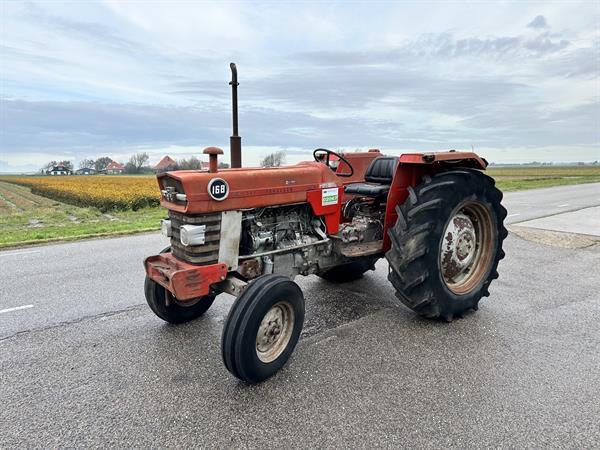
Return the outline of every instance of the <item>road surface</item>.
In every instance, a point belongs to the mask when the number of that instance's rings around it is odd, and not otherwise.
[[[507,257],[500,266],[500,276],[479,311],[451,324],[423,320],[396,303],[386,276],[387,264],[380,260],[375,271],[341,289],[314,276],[297,279],[306,295],[307,317],[303,336],[291,361],[279,375],[259,386],[247,386],[231,377],[221,363],[219,346],[220,332],[233,297],[222,295],[204,318],[179,327],[164,324],[150,312],[144,302],[142,258],[166,246],[166,239],[156,233],[121,238],[86,241],[0,252],[4,275],[0,280],[0,369],[2,376],[0,419],[0,448],[75,446],[217,446],[316,446],[504,447],[594,447],[600,438],[600,295],[600,281],[594,267],[600,267],[600,246],[577,250],[547,247],[510,236],[505,243]],[[598,185],[582,185],[506,194],[505,202],[511,223],[599,205]]]

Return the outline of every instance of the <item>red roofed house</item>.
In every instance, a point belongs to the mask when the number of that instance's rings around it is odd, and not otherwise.
[[[122,164],[113,161],[111,162],[110,162],[106,168],[106,173],[109,174],[122,174],[124,170],[125,166]]]
[[[155,172],[158,173],[174,170],[177,168],[177,162],[169,156],[165,155],[154,167]]]

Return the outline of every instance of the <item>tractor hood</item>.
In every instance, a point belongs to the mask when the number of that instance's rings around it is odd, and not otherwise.
[[[188,214],[201,214],[213,212],[306,202],[308,191],[330,188],[341,187],[346,179],[340,178],[326,165],[316,162],[304,162],[291,166],[272,168],[254,168],[224,169],[214,173],[191,170],[170,172],[158,175],[158,181],[161,191],[161,205],[175,211]]]

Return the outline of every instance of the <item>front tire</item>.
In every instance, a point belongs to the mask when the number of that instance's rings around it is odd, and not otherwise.
[[[403,205],[396,208],[399,216],[394,227],[389,230],[392,246],[385,256],[391,266],[388,278],[396,289],[396,295],[402,303],[422,316],[450,321],[470,309],[476,310],[481,297],[489,295],[489,284],[498,276],[497,267],[504,254],[502,244],[507,234],[503,222],[506,216],[506,209],[501,205],[502,193],[495,186],[494,180],[480,171],[469,169],[460,169],[424,177],[422,183],[415,188],[409,188],[409,197]]]
[[[221,344],[223,361],[228,371],[241,380],[250,383],[258,383],[272,376],[282,368],[291,355],[299,339],[304,320],[304,297],[298,285],[285,276],[268,274],[261,276],[250,282],[246,288],[236,300],[229,313],[223,331]]]

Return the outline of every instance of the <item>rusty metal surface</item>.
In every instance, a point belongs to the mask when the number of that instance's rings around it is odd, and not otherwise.
[[[209,173],[216,173],[218,170],[218,155],[224,154],[223,150],[218,147],[208,147],[203,150],[203,154],[209,154]]]
[[[227,274],[227,266],[224,264],[216,264],[201,266],[188,264],[176,258],[169,252],[145,258],[144,265],[148,277],[170,291],[178,300],[182,302],[206,295],[211,291],[211,285],[224,280]]]
[[[373,242],[354,244],[345,245],[341,252],[342,255],[350,258],[354,257],[367,256],[378,254],[383,252],[383,240],[373,241]]]
[[[238,268],[238,272],[245,278],[249,279],[253,279],[262,274],[262,264],[260,258],[252,258],[254,259],[249,259],[241,262]]]
[[[450,290],[457,294],[464,294],[476,287],[487,274],[493,257],[494,241],[496,237],[496,227],[488,208],[482,203],[475,201],[470,201],[461,205],[447,223],[443,235],[440,251],[440,265],[443,279]]]
[[[485,169],[488,165],[486,161],[477,154],[473,152],[446,151],[444,152],[422,153],[405,153],[400,156],[400,164],[414,164],[439,165],[445,163],[456,163],[460,162],[462,167],[470,167],[480,169]]]

